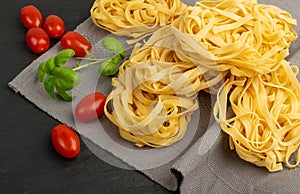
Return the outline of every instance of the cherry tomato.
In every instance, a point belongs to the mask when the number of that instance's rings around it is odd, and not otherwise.
[[[47,51],[50,45],[50,40],[48,34],[41,28],[36,27],[36,28],[30,28],[26,34],[26,43],[30,50],[32,50],[34,53],[39,54],[44,52]]]
[[[74,112],[76,117],[79,121],[86,122],[94,120],[103,115],[104,111],[104,106],[106,101],[106,97],[101,93],[100,92],[96,92],[83,97],[77,105]]]
[[[64,124],[60,124],[53,128],[51,132],[51,138],[52,144],[57,152],[61,155],[66,158],[73,158],[77,156],[79,154],[80,150],[80,141],[78,136],[76,132],[71,128]]]
[[[70,31],[63,35],[63,36],[61,39],[60,44],[63,49],[73,49],[75,52],[75,56],[82,57],[83,57],[86,55],[85,50],[86,50],[90,51],[92,47],[88,40],[85,37],[78,33],[74,31]]]
[[[42,27],[42,23],[43,21],[41,11],[40,13],[39,9],[32,5],[27,5],[29,6],[24,6],[20,11],[20,15],[21,21],[26,28],[29,29],[35,27]]]
[[[46,17],[44,21],[43,27],[46,32],[49,36],[51,38],[59,38],[64,34],[65,30],[65,26],[64,22],[59,16],[55,15],[50,15]]]

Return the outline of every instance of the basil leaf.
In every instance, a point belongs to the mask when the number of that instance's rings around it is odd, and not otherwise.
[[[56,67],[60,67],[62,66],[75,55],[75,51],[71,49],[65,49],[61,51],[55,56],[54,61]]]
[[[44,87],[46,91],[52,98],[56,98],[54,91],[54,80],[52,76],[47,76],[47,77],[44,82]]]
[[[55,56],[50,57],[46,62],[43,62],[39,65],[38,70],[38,80],[41,82],[45,81],[44,82],[44,87],[46,91],[52,98],[56,98],[56,94],[57,94],[63,98],[61,99],[67,100],[71,100],[74,98],[69,94],[66,92],[72,89],[81,82],[81,78],[76,72],[76,71],[70,68],[66,67],[62,67],[63,65],[75,55],[75,51],[71,49],[65,49],[63,50],[62,50]],[[45,76],[47,76],[45,80],[44,79]]]
[[[81,77],[73,70],[69,68],[65,67],[59,67],[58,69],[57,67],[53,74],[54,78],[54,83],[57,90],[66,91],[73,89],[74,87],[80,83],[81,79]]]
[[[74,97],[66,92],[66,91],[61,90],[57,90],[58,95],[64,100],[69,101],[73,100]]]
[[[44,62],[40,64],[38,68],[38,78],[39,82],[43,82],[45,74],[46,74],[45,66],[46,62]]]
[[[44,65],[45,70],[47,74],[53,75],[53,73],[56,68],[54,60],[55,57],[51,57],[51,59],[50,57]]]
[[[124,48],[121,42],[115,38],[113,37],[105,37],[107,38],[103,39],[102,44],[104,48],[113,53],[117,54],[122,53],[124,52]]]
[[[98,72],[103,76],[111,76],[115,75],[118,71],[118,69],[115,64],[113,60],[114,59],[108,59],[104,61],[103,61],[99,67],[99,68]]]

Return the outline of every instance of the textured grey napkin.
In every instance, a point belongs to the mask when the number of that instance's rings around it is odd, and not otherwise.
[[[74,120],[73,113],[73,108],[81,97],[96,90],[108,94],[111,89],[109,78],[98,77],[96,67],[92,67],[87,71],[82,71],[83,82],[72,92],[78,97],[72,102],[66,102],[59,99],[51,99],[44,90],[42,84],[38,83],[37,78],[37,68],[39,64],[55,54],[60,50],[60,46],[57,44],[34,61],[10,82],[9,86],[14,90],[36,105],[36,106],[61,122],[67,124],[80,133],[87,146],[101,159],[113,165],[123,168],[130,168],[139,170],[159,184],[170,190],[176,190],[179,186],[182,193],[230,193],[252,193],[256,192],[263,193],[300,193],[300,169],[286,170],[275,173],[270,173],[263,169],[243,161],[232,151],[228,147],[228,137],[222,133],[218,125],[210,120],[212,118],[210,112],[212,98],[208,95],[203,93],[199,95],[200,110],[194,113],[194,114],[187,133],[183,140],[169,147],[160,149],[141,148],[137,148],[120,137],[116,128],[109,122],[107,118],[103,117],[98,121],[83,124]],[[74,29],[89,39],[96,49],[99,45],[99,40],[110,34],[96,27],[89,18]],[[300,1],[276,0],[264,0],[259,3],[273,4],[291,12],[295,18],[299,18],[296,14],[300,13]],[[291,47],[291,55],[288,59],[293,63],[298,63],[300,55],[298,40]],[[76,61],[72,60],[68,62],[67,66],[74,66]],[[184,1],[189,4],[193,4],[194,1]],[[299,26],[295,29],[300,34]]]

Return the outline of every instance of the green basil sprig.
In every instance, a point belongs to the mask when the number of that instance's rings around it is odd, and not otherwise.
[[[77,59],[86,60],[90,61],[90,62],[80,66],[81,65],[77,62],[76,67],[72,69],[67,67],[62,66],[75,55],[74,50],[70,49],[66,49],[62,50],[55,56],[50,57],[47,61],[41,63],[38,68],[38,78],[39,82],[44,82],[44,88],[49,95],[55,99],[57,94],[64,100],[69,101],[75,98],[67,92],[71,90],[75,87],[81,82],[82,78],[78,75],[77,71],[92,65],[99,64],[99,73],[103,76],[113,76],[117,74],[120,66],[123,62],[126,56],[125,50],[121,42],[115,38],[111,37],[107,37],[103,39],[102,44],[104,48],[113,54],[113,57],[109,58],[97,58],[91,54],[86,50],[87,56],[83,58],[77,56]]]
[[[56,56],[50,57],[47,61],[40,64],[38,68],[38,79],[40,82],[44,82],[44,88],[49,95],[53,98],[56,98],[56,93],[64,100],[69,101],[75,98],[67,92],[72,89],[79,84],[82,78],[72,69],[67,67],[62,67],[66,62],[74,56],[75,52],[71,49],[66,49],[59,52]]]

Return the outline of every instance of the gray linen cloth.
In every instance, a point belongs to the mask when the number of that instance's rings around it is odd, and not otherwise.
[[[97,67],[93,66],[87,71],[82,72],[83,81],[72,93],[77,96],[73,102],[66,102],[59,99],[51,99],[44,90],[42,84],[37,81],[37,69],[39,64],[57,53],[61,49],[58,43],[30,64],[9,83],[10,87],[54,118],[72,127],[79,133],[86,144],[98,157],[107,162],[118,167],[139,170],[154,181],[172,191],[179,189],[183,193],[281,193],[300,193],[300,169],[285,169],[281,172],[269,173],[265,168],[259,168],[240,159],[235,152],[230,150],[228,146],[228,137],[221,130],[218,124],[213,121],[211,114],[212,103],[214,99],[205,93],[199,93],[199,110],[194,113],[188,127],[188,131],[183,140],[169,147],[160,149],[138,148],[121,138],[116,127],[111,124],[105,116],[101,117],[98,121],[87,123],[81,123],[75,120],[73,114],[74,107],[83,96],[95,91],[100,91],[107,95],[111,91],[110,78],[99,77],[97,73]],[[93,23],[90,18],[79,24],[75,30],[85,36],[92,44],[94,48],[100,47],[99,41],[110,33],[97,28]],[[278,6],[290,12],[294,18],[299,18],[300,8],[300,1],[276,0],[265,0],[259,2]],[[300,59],[299,39],[291,45],[289,60],[292,64],[297,64]],[[76,63],[74,58],[65,65],[72,67]],[[183,1],[191,6],[195,1]],[[295,29],[299,35],[299,26]]]

